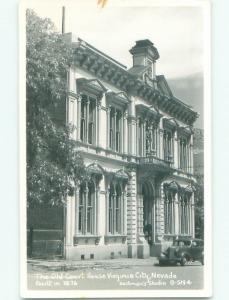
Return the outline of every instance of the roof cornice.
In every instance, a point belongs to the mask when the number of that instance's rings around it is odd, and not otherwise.
[[[172,117],[174,117],[186,124],[191,125],[195,122],[199,115],[189,106],[175,97],[169,97],[161,93],[156,86],[154,87],[144,82],[128,72],[122,65],[107,56],[82,40],[79,40],[79,43],[75,43],[75,56],[74,65],[90,73],[96,77],[115,86],[119,89],[126,92],[128,94],[132,94],[140,97],[149,102],[150,105],[155,105],[156,108],[168,114]]]

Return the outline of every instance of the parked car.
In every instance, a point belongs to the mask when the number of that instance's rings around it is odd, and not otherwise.
[[[174,264],[180,263],[181,266],[183,266],[188,262],[196,261],[200,261],[203,266],[204,262],[204,245],[203,240],[199,239],[187,238],[179,238],[174,241],[172,246],[171,246],[164,252],[163,252],[159,258],[159,265]]]

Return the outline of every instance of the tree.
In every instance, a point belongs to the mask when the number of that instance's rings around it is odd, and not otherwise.
[[[63,36],[56,31],[52,22],[48,19],[42,19],[35,14],[32,10],[27,10],[26,15],[26,101],[27,118],[26,120],[27,140],[27,201],[29,206],[33,206],[38,204],[53,205],[62,205],[67,195],[72,195],[74,190],[75,183],[83,177],[85,172],[83,161],[80,155],[77,151],[75,141],[70,139],[70,135],[72,128],[66,124],[67,72],[73,60],[73,51],[70,45],[65,41]]]
[[[196,187],[195,196],[195,234],[197,238],[204,238],[204,178],[202,174],[195,174],[196,180],[195,189]]]
[[[194,138],[193,142],[194,152],[194,174],[196,178],[196,182],[195,187],[196,188],[195,195],[195,233],[196,237],[201,238],[205,237],[204,236],[204,131],[201,129],[196,128],[194,131]]]

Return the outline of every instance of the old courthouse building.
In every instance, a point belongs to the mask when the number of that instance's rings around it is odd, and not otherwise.
[[[198,115],[191,108],[173,95],[164,76],[156,74],[156,65],[159,59],[159,54],[157,49],[150,40],[139,40],[129,51],[133,58],[133,66],[129,69],[84,41],[80,39],[76,39],[70,34],[65,35],[75,47],[75,64],[70,68],[68,81],[69,85],[69,94],[67,106],[68,122],[75,126],[71,138],[77,141],[78,148],[82,153],[88,172],[87,180],[78,183],[75,189],[75,195],[68,198],[66,213],[66,230],[65,253],[67,259],[97,259],[123,257],[134,257],[145,258],[149,256],[155,256],[177,236],[194,236],[195,227],[194,218],[193,135],[192,126]]]

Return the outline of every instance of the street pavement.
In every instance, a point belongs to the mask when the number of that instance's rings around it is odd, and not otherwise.
[[[28,288],[39,290],[83,290],[88,289],[92,290],[109,289],[155,289],[203,289],[203,271],[204,267],[198,262],[191,263],[183,267],[179,265],[175,266],[159,266],[157,259],[152,257],[148,259],[116,259],[96,261],[88,261],[40,260],[29,260],[27,265],[28,275]]]

